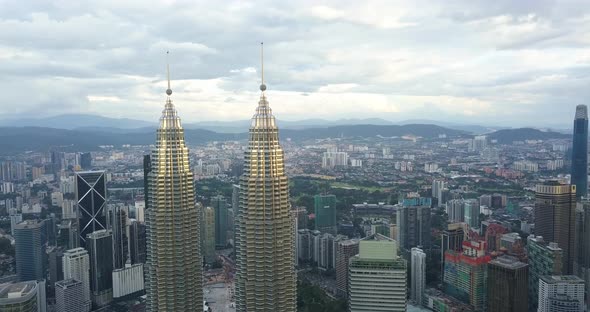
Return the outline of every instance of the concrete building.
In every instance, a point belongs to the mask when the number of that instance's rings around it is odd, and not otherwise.
[[[487,283],[487,312],[514,312],[527,311],[528,307],[528,265],[511,256],[502,256],[493,260],[488,264]]]
[[[131,219],[128,227],[129,237],[129,253],[131,264],[145,264],[146,260],[146,228],[145,224],[140,222],[136,220]]]
[[[379,234],[375,234],[361,240],[359,244],[359,254],[349,259],[349,272],[348,276],[349,286],[349,312],[405,311],[407,304],[407,266],[406,261],[399,257],[397,253],[398,248],[394,240]]]
[[[55,311],[58,312],[83,312],[88,311],[89,306],[87,304],[84,300],[84,286],[82,282],[74,279],[68,279],[66,280],[62,280],[55,283],[55,298],[56,302]]]
[[[201,235],[202,243],[202,252],[205,263],[213,263],[215,260],[215,210],[211,207],[206,207],[202,209],[203,215],[202,217],[203,223],[201,227],[202,231]]]
[[[567,311],[584,312],[584,281],[577,276],[569,275],[548,275],[546,276],[542,276],[539,280],[539,289],[538,312],[560,312]]]
[[[447,229],[442,232],[441,237],[441,280],[444,280],[444,273],[445,255],[446,251],[450,250],[456,252],[461,252],[462,248],[463,242],[467,240],[467,225],[464,223],[451,223],[447,225]]]
[[[576,253],[574,261],[574,273],[585,281],[586,305],[590,299],[590,245],[586,242],[590,242],[590,200],[584,198],[577,203],[576,212],[576,240],[575,249]]]
[[[25,220],[15,226],[14,231],[15,247],[16,271],[19,281],[41,280],[46,278],[47,260],[46,248],[47,244],[47,235],[44,221],[34,220]]]
[[[62,258],[64,278],[67,279],[74,279],[82,282],[83,291],[83,295],[82,297],[86,307],[85,311],[90,311],[91,306],[90,277],[90,262],[88,252],[79,246],[78,248],[72,249],[65,251]]]
[[[219,195],[212,198],[211,201],[211,205],[213,206],[215,219],[215,248],[222,249],[226,247],[227,243],[227,230],[228,232],[227,223],[227,218],[228,212],[227,201],[223,196]]]
[[[145,287],[144,282],[144,273],[143,264],[134,264],[121,269],[117,269],[112,272],[113,288],[113,299],[119,299],[124,298],[128,296],[132,296],[143,292]]]
[[[454,199],[446,202],[446,214],[447,212],[449,222],[456,223],[465,222],[465,205],[463,200],[461,199]]]
[[[443,200],[443,191],[446,187],[446,183],[444,181],[440,180],[433,180],[432,185],[432,198],[436,198],[438,201],[438,206],[444,205]]]
[[[561,275],[562,269],[563,269],[562,260],[563,250],[555,243],[546,243],[542,237],[536,237],[532,235],[528,237],[526,246],[529,262],[529,284],[528,286],[529,312],[536,312],[538,308],[539,280],[542,276],[549,275]]]
[[[478,200],[472,199],[468,199],[463,201],[464,205],[464,222],[468,224],[471,228],[478,229],[479,229],[480,225],[480,208]]]
[[[354,256],[358,254],[359,250],[359,241],[354,239],[349,240],[344,240],[337,243],[336,248],[336,282],[338,294],[342,297],[346,297],[348,293],[348,271],[349,259]]]
[[[315,225],[315,229],[321,232],[325,233],[329,233],[333,235],[337,235],[336,210],[336,195],[315,195],[314,198]]]
[[[429,250],[431,243],[431,222],[431,198],[406,198],[403,202],[402,206],[398,208],[397,213],[398,239],[400,247],[401,248],[408,251],[414,247],[420,247],[425,250]]]
[[[0,311],[13,312],[46,312],[46,304],[45,281],[25,281],[27,282],[10,283],[0,284]]]
[[[541,236],[547,241],[552,242],[556,242],[563,251],[563,274],[573,274],[573,264],[575,256],[575,221],[576,199],[576,185],[562,184],[556,181],[551,181],[543,184],[537,185],[536,190],[534,216],[535,214],[535,231],[536,235]]]
[[[424,293],[426,285],[426,255],[421,249],[417,248],[411,248],[411,290],[410,294],[411,296],[411,300],[417,305],[422,306],[424,299]]]

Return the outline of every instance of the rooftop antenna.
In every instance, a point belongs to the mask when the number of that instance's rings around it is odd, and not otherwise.
[[[172,93],[171,87],[170,84],[170,77],[169,60],[169,52],[168,50],[166,55],[167,67],[167,79],[168,87],[166,91],[166,93],[169,97]]]
[[[263,42],[261,42],[261,79],[262,81],[260,87],[260,89],[263,93],[266,89],[266,85],[264,83],[264,71],[263,54]]]

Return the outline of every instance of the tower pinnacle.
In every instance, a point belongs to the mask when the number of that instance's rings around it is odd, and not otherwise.
[[[261,82],[260,89],[263,93],[266,89],[266,85],[264,83],[264,72],[263,55],[263,42],[261,42]]]
[[[166,54],[167,62],[167,77],[168,87],[166,91],[166,93],[169,97],[172,93],[171,87],[170,84],[170,77],[169,62],[168,58],[169,54],[169,51],[167,51],[167,56]]]

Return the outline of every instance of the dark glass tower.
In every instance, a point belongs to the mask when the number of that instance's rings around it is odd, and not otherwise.
[[[112,286],[113,256],[113,237],[111,232],[106,230],[99,230],[88,235],[86,241],[90,259],[90,283],[92,295],[92,302],[97,307],[101,307],[109,304],[112,300],[113,293]]]
[[[80,247],[86,247],[86,241],[87,235],[95,231],[107,229],[106,204],[106,188],[105,171],[89,171],[85,172],[76,172],[76,193],[78,216],[80,243]]]
[[[16,225],[14,230],[16,265],[16,271],[19,281],[41,280],[45,278],[46,265],[47,261],[45,252],[46,246],[46,233],[44,221],[34,220],[26,220]]]
[[[587,183],[588,170],[588,114],[586,105],[578,105],[576,108],[576,113],[574,121],[573,143],[571,175],[571,183],[576,185],[576,198],[586,197],[588,192],[588,181]]]

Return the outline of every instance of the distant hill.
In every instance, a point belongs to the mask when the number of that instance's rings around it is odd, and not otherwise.
[[[495,139],[501,144],[510,144],[515,141],[536,140],[563,139],[567,139],[573,136],[570,134],[566,134],[557,132],[549,131],[543,131],[531,128],[521,128],[517,129],[505,129],[496,131],[487,135],[489,139]]]
[[[124,118],[113,118],[95,115],[85,114],[64,114],[66,115],[61,115],[43,118],[8,119],[0,120],[0,127],[38,127],[64,129],[73,129],[85,127],[99,127],[112,128],[129,129],[147,127],[156,127],[158,123],[140,120]]]
[[[120,146],[125,144],[138,145],[146,145],[153,144],[156,138],[155,129],[150,128],[134,129],[102,128],[90,128],[70,130],[39,127],[5,127],[0,129],[0,154],[9,154],[26,151],[44,151],[57,147],[64,149],[77,151],[98,150],[100,145],[109,145]],[[289,138],[295,141],[302,141],[306,140],[344,137],[348,138],[357,137],[398,137],[410,135],[431,139],[436,138],[441,134],[445,134],[449,137],[467,136],[466,132],[445,128],[433,125],[406,125],[402,126],[394,125],[385,126],[373,125],[355,125],[353,126],[340,126],[299,130],[283,129],[280,132],[282,139]],[[214,141],[245,140],[248,136],[246,132],[238,133],[221,133],[200,129],[185,129],[185,136],[188,143],[194,145]]]

